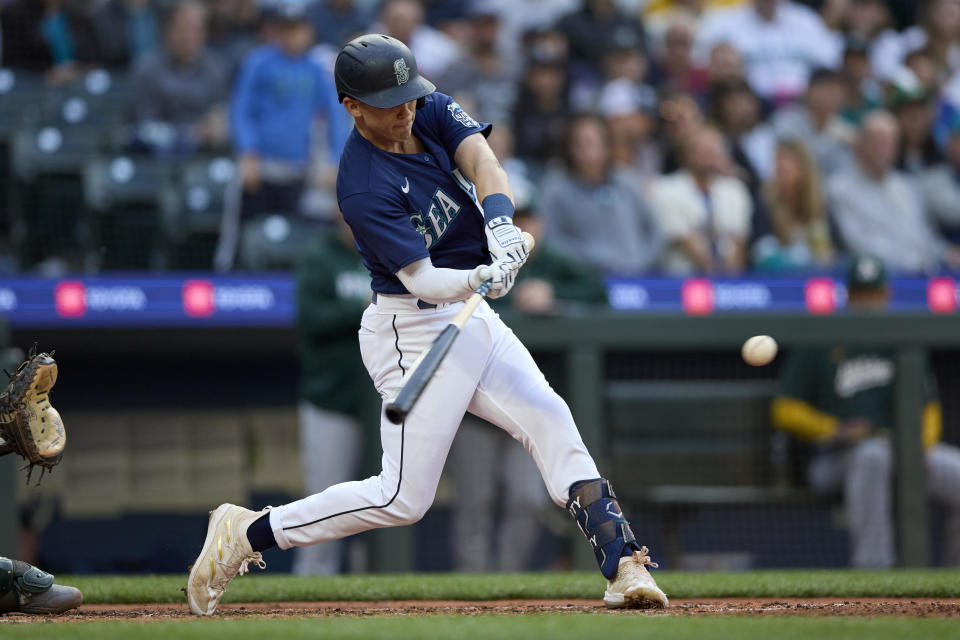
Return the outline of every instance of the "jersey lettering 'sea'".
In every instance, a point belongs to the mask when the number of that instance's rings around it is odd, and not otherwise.
[[[460,212],[463,206],[438,187],[432,198],[426,217],[420,211],[410,216],[418,232],[423,236],[425,245],[428,250],[442,237],[449,225]]]

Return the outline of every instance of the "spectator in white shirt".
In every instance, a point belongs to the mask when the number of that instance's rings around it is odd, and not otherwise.
[[[906,57],[913,51],[926,48],[933,53],[939,82],[943,83],[954,73],[960,70],[960,0],[929,0],[921,12],[919,23],[900,32],[888,31],[879,36],[873,48],[872,60],[874,68],[881,79],[894,82],[904,70]]]
[[[827,190],[830,211],[843,243],[850,252],[871,254],[884,261],[888,269],[912,272],[933,271],[945,263],[951,266],[960,265],[960,251],[945,242],[933,229],[927,216],[921,195],[910,178],[894,169],[897,156],[900,131],[896,120],[889,112],[876,111],[865,118],[856,147],[855,162],[850,169],[831,178]]]
[[[715,130],[705,127],[688,135],[680,149],[684,168],[663,178],[652,187],[652,204],[655,218],[667,244],[663,260],[664,270],[676,275],[687,275],[695,273],[741,273],[745,266],[745,247],[750,234],[752,211],[750,194],[742,181],[730,175],[732,163],[724,147],[722,136]]]
[[[801,94],[806,88],[810,72],[817,67],[837,68],[841,60],[842,48],[840,40],[826,28],[818,14],[806,7],[787,0],[753,0],[749,6],[725,12],[718,12],[703,25],[696,48],[703,62],[716,44],[727,41],[741,52],[746,62],[747,78],[755,91],[763,98],[778,104],[788,101]]]

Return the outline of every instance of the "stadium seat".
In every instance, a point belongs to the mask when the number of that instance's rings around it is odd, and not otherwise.
[[[94,157],[100,145],[102,129],[81,124],[66,126],[53,122],[23,128],[15,133],[11,142],[11,159],[13,180],[11,197],[17,198],[17,206],[11,209],[19,212],[20,218],[18,224],[24,228],[26,240],[18,247],[22,263],[27,266],[54,256],[71,260],[75,268],[86,267],[82,257],[89,253],[91,240],[88,222],[83,215],[83,191],[81,175],[82,168]]]
[[[165,266],[161,255],[162,243],[159,232],[161,227],[159,199],[163,190],[172,180],[176,165],[169,160],[146,157],[117,155],[95,158],[83,168],[84,201],[90,213],[92,244],[96,249],[96,261],[98,267],[115,269],[158,268]]]
[[[90,209],[103,212],[120,205],[130,204],[158,206],[159,197],[162,190],[172,182],[176,167],[175,162],[168,159],[138,156],[117,155],[98,157],[86,165],[83,170],[85,202]]]
[[[26,114],[45,101],[46,89],[41,75],[4,68],[0,68],[0,189],[4,190],[0,198],[0,235],[16,235],[13,229],[17,218],[13,212],[17,210],[16,199],[11,183],[11,166],[9,149],[10,137],[17,131],[23,128]]]
[[[74,124],[84,122],[105,127],[119,124],[130,115],[132,105],[129,93],[129,82],[125,74],[117,74],[104,69],[92,69],[72,83],[59,87],[49,89],[39,116],[45,120],[59,119],[66,124]]]
[[[219,156],[190,161],[183,167],[177,180],[162,191],[160,203],[163,231],[166,245],[165,254],[168,266],[174,268],[207,269],[211,267],[218,237],[227,189],[234,182],[235,166],[232,158]]]
[[[47,98],[47,89],[40,74],[26,72],[4,68],[0,68],[0,141],[6,141],[12,133],[22,128],[24,117],[29,110],[35,111],[44,104]]]
[[[297,218],[281,214],[269,214],[252,219],[242,224],[237,257],[237,266],[242,269],[254,271],[292,269],[317,233],[317,225]]]
[[[102,131],[100,127],[81,124],[67,126],[54,122],[48,122],[41,125],[23,128],[15,133],[12,140],[11,155],[14,175],[21,180],[28,181],[36,178],[38,174],[70,174],[78,176],[84,165],[90,161],[98,150],[102,137]]]

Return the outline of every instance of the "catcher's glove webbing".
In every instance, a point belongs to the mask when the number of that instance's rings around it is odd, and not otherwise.
[[[50,353],[37,353],[34,345],[27,360],[20,364],[10,378],[7,388],[0,396],[0,455],[13,452],[25,459],[29,468],[27,479],[28,484],[34,467],[42,466],[41,476],[60,462],[66,442],[65,428],[58,412],[50,403],[49,394],[57,379],[58,366]]]

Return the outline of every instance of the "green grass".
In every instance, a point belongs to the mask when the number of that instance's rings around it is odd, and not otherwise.
[[[58,624],[54,622],[35,624],[8,624],[2,626],[4,638],[30,638],[84,640],[220,639],[245,640],[316,638],[377,639],[401,640],[427,638],[496,640],[514,638],[558,640],[562,638],[668,638],[672,640],[796,640],[858,638],[874,640],[901,640],[905,638],[944,639],[957,637],[958,621],[948,619],[729,617],[671,618],[629,615],[529,615],[521,616],[457,617],[451,616],[300,619],[201,620],[178,622]]]
[[[232,582],[223,602],[303,601],[357,600],[370,601],[394,599],[484,600],[518,598],[577,598],[600,599],[605,582],[597,572],[563,572],[516,574],[392,574],[307,578],[255,572]],[[805,571],[762,571],[731,573],[689,573],[662,571],[654,572],[659,583],[672,598],[728,597],[960,597],[960,570],[828,571]],[[183,602],[185,597],[180,590],[187,580],[184,575],[118,577],[106,576],[58,576],[58,583],[75,585],[83,591],[86,603],[124,603]]]

